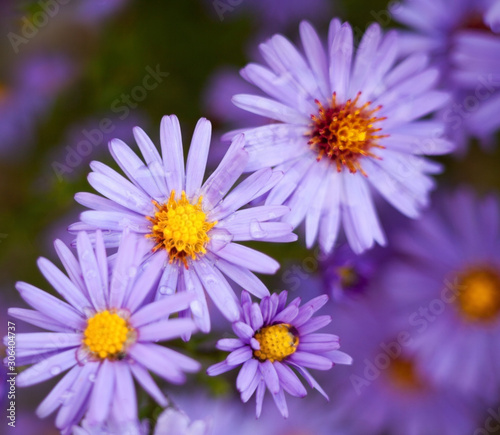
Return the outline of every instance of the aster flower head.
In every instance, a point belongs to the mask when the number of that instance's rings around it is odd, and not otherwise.
[[[385,244],[385,239],[372,198],[372,189],[377,191],[394,207],[407,216],[416,217],[428,201],[428,194],[435,184],[429,175],[440,171],[440,166],[427,160],[423,154],[446,154],[454,147],[442,137],[444,124],[433,120],[420,120],[445,105],[449,95],[434,90],[438,77],[437,70],[427,68],[427,58],[413,55],[396,65],[398,38],[394,31],[383,35],[380,25],[374,24],[367,29],[356,53],[353,47],[353,32],[349,24],[333,19],[330,24],[326,50],[312,26],[306,22],[301,22],[300,31],[304,55],[282,35],[276,35],[259,47],[268,67],[251,63],[240,72],[246,80],[258,87],[269,96],[237,95],[232,99],[236,106],[275,121],[258,128],[237,130],[245,132],[245,148],[249,155],[246,171],[253,171],[272,166],[286,174],[269,193],[265,204],[287,204],[292,210],[282,219],[295,226],[306,219],[306,245],[311,248],[319,234],[319,244],[325,252],[330,252],[334,245],[341,222],[350,245],[357,254],[371,247],[374,243]],[[233,137],[234,131],[225,137]]]
[[[160,257],[166,264],[158,287],[158,298],[177,292],[185,291],[196,294],[197,300],[184,315],[192,315],[202,331],[207,332],[211,329],[205,291],[224,316],[232,322],[239,318],[238,300],[225,276],[260,298],[269,294],[267,288],[252,272],[274,274],[280,265],[275,260],[257,251],[234,242],[253,240],[273,242],[287,242],[296,240],[290,224],[274,221],[290,210],[285,206],[264,206],[239,209],[271,189],[283,174],[268,168],[254,173],[227,194],[242,173],[249,156],[243,148],[243,136],[236,137],[217,169],[203,182],[211,135],[211,123],[205,119],[200,119],[193,135],[185,170],[180,127],[176,116],[163,117],[161,125],[162,158],[146,134],[139,128],[134,128],[134,134],[144,159],[145,163],[123,142],[116,139],[110,142],[110,151],[129,180],[99,161],[91,164],[93,171],[88,178],[91,185],[106,198],[88,193],[78,193],[75,199],[92,210],[81,213],[81,222],[71,226],[70,230],[105,230],[104,239],[107,246],[116,246],[125,227],[148,239],[151,252],[145,259]]]
[[[452,195],[442,195],[438,204],[409,230],[399,236],[394,242],[395,247],[403,254],[398,261],[394,261],[387,273],[384,287],[390,299],[407,307],[402,314],[415,334],[412,346],[416,355],[416,364],[438,384],[455,388],[468,394],[475,394],[480,397],[497,399],[500,383],[499,348],[496,344],[500,333],[500,238],[499,223],[500,203],[495,195],[480,200],[470,191],[463,189]]]
[[[153,257],[149,262],[140,264],[148,245],[144,239],[125,231],[116,256],[111,260],[107,258],[102,235],[97,231],[94,250],[87,234],[81,231],[77,238],[77,259],[63,243],[56,240],[55,247],[67,273],[62,272],[48,260],[41,258],[37,263],[44,277],[65,300],[57,298],[27,283],[19,282],[16,286],[22,297],[33,309],[9,308],[9,315],[49,331],[16,334],[17,366],[33,364],[17,376],[17,385],[23,388],[52,378],[68,370],[36,410],[41,419],[58,410],[55,425],[65,434],[84,416],[89,425],[99,427],[109,420],[113,420],[117,427],[130,427],[138,424],[134,379],[162,406],[167,406],[167,400],[154,381],[148,370],[172,383],[179,384],[185,381],[185,372],[196,372],[200,366],[198,362],[155,342],[173,339],[196,330],[194,321],[185,318],[169,319],[170,315],[187,308],[195,297],[190,293],[181,293],[151,303],[159,276],[162,259]]]
[[[347,244],[344,244],[328,256],[322,259],[321,263],[320,272],[324,288],[327,294],[331,296],[333,300],[340,302],[345,300],[358,299],[367,293],[369,287],[375,277],[380,264],[381,264],[386,253],[384,248],[374,249],[359,255],[355,254]]]
[[[474,136],[482,139],[482,145],[486,147],[493,143],[494,134],[500,127],[500,123],[496,115],[500,107],[500,94],[499,89],[500,79],[498,59],[500,55],[500,6],[497,0],[443,0],[435,2],[424,0],[405,0],[394,5],[392,13],[396,20],[409,26],[411,30],[401,32],[401,48],[403,53],[420,53],[431,56],[433,62],[440,67],[443,73],[443,84],[453,95],[453,99],[442,112],[442,116],[448,127],[448,133],[459,146],[459,151],[466,151],[467,137]]]
[[[241,366],[236,383],[243,402],[247,402],[256,391],[256,416],[260,416],[266,388],[270,391],[275,403],[283,417],[289,416],[284,391],[293,396],[303,397],[308,393],[293,369],[302,375],[310,386],[316,389],[328,399],[326,394],[307,369],[328,370],[335,364],[349,364],[353,361],[349,356],[340,351],[339,338],[332,334],[314,332],[332,322],[329,315],[313,317],[314,313],[320,309],[329,299],[326,295],[318,296],[300,307],[301,299],[296,298],[286,306],[287,292],[275,293],[262,299],[261,304],[253,303],[249,294],[243,290],[241,298],[242,318],[233,324],[233,330],[238,338],[227,338],[219,340],[217,344],[218,349],[231,352],[225,360],[210,367],[206,372],[212,377]]]
[[[417,365],[417,356],[411,347],[415,334],[405,326],[400,324],[393,314],[394,309],[399,310],[400,306],[362,301],[359,304],[334,308],[335,317],[348,351],[356,361],[341,378],[330,383],[331,390],[335,389],[335,397],[333,405],[332,420],[350,433],[389,434],[425,434],[464,435],[473,433],[481,406],[469,395],[461,395],[452,389],[447,389],[435,384],[427,371]]]

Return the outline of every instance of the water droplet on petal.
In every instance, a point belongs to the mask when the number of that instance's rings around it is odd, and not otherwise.
[[[131,278],[135,277],[137,274],[137,268],[135,267],[131,267],[128,272],[128,276]]]
[[[55,376],[55,375],[59,375],[57,374],[61,373],[61,368],[58,366],[54,366],[50,368],[50,373]]]
[[[190,305],[191,313],[192,311],[193,316],[198,317],[202,317],[203,313],[203,309],[202,304],[198,301],[193,301]]]
[[[165,286],[160,286],[159,289],[159,293],[163,295],[171,295],[175,293],[175,289],[171,287]]]
[[[267,232],[262,228],[261,224],[257,220],[253,220],[250,224],[250,235],[255,239],[261,239],[266,236],[267,236]]]
[[[96,375],[94,374],[90,374],[88,378],[90,382],[95,382],[96,378]]]

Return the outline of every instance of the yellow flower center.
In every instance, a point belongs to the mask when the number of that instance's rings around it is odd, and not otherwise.
[[[355,286],[359,281],[359,276],[354,268],[349,266],[342,266],[337,269],[337,272],[340,278],[340,281],[342,288],[349,288]]]
[[[317,160],[319,161],[325,156],[335,163],[339,172],[345,167],[352,173],[359,171],[366,176],[359,162],[360,157],[380,158],[370,151],[373,147],[381,149],[386,148],[377,144],[377,140],[388,136],[376,134],[383,128],[375,128],[374,124],[387,119],[374,116],[381,108],[380,106],[370,110],[371,101],[359,107],[358,102],[362,93],[358,93],[354,100],[349,99],[345,104],[337,104],[335,92],[332,97],[331,106],[326,108],[316,99],[319,110],[318,115],[311,115],[312,122],[309,144],[318,154]]]
[[[157,209],[154,217],[146,217],[152,222],[151,233],[146,236],[155,239],[156,243],[154,251],[163,248],[167,250],[171,263],[175,261],[182,261],[187,269],[187,258],[196,259],[196,255],[202,255],[206,253],[206,246],[210,239],[208,233],[218,222],[208,222],[205,214],[202,209],[202,197],[199,198],[197,203],[193,204],[189,202],[184,191],[182,191],[180,200],[175,200],[175,191],[172,191],[169,199],[167,203],[161,205],[153,201]]]
[[[124,352],[128,343],[135,340],[135,330],[129,326],[126,320],[116,313],[115,314],[107,310],[97,313],[87,321],[87,326],[84,332],[84,337],[83,342],[94,355],[102,359],[108,358],[110,359],[119,358]]]
[[[395,386],[401,389],[410,390],[421,389],[424,385],[424,384],[418,375],[415,370],[414,364],[411,360],[402,358],[397,358],[391,362],[389,369],[389,374],[391,380]]]
[[[291,325],[283,323],[264,327],[257,332],[254,337],[259,343],[260,349],[253,352],[254,357],[255,357],[261,361],[269,360],[272,362],[282,360],[296,351],[299,343],[299,337],[292,331],[293,327]]]
[[[461,313],[468,321],[489,321],[499,316],[500,312],[500,275],[498,271],[490,267],[481,267],[472,269],[459,276],[458,287],[459,291],[457,301]]]

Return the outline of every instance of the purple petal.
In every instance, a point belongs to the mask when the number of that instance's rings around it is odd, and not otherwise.
[[[104,285],[100,275],[96,257],[90,241],[87,234],[84,232],[79,232],[77,239],[77,249],[79,261],[82,268],[83,277],[91,300],[97,311],[103,310],[106,306],[106,301],[104,291]]]
[[[333,364],[329,359],[320,355],[303,352],[299,350],[294,353],[287,358],[291,361],[296,364],[304,367],[311,368],[319,370],[328,370],[332,368]]]
[[[273,363],[279,378],[281,387],[290,394],[296,397],[303,397],[307,395],[307,391],[297,376],[287,365],[277,361]]]
[[[259,364],[259,369],[261,373],[268,388],[273,395],[279,392],[280,386],[278,375],[274,366],[272,362],[267,360]]]
[[[131,316],[130,323],[136,328],[142,327],[147,324],[157,322],[158,320],[167,318],[169,315],[188,308],[190,303],[195,300],[195,296],[190,293],[183,292],[168,296],[167,296],[160,300],[146,305]]]
[[[101,424],[107,419],[110,409],[112,401],[116,395],[115,388],[115,372],[114,368],[115,364],[106,359],[102,363],[97,374],[94,386],[91,393],[89,404],[89,409],[87,413],[87,418],[90,425]]]
[[[177,338],[186,333],[190,333],[196,330],[196,326],[191,319],[169,319],[142,326],[139,330],[138,341],[165,341]]]
[[[24,387],[36,384],[52,378],[72,367],[77,363],[75,356],[75,349],[70,349],[50,357],[32,366],[25,370],[17,376],[17,386]]]
[[[63,397],[70,390],[82,367],[75,365],[56,385],[39,405],[36,411],[36,415],[40,418],[45,418],[56,410],[64,401]]]
[[[251,348],[247,346],[237,349],[229,354],[226,359],[227,364],[232,366],[236,366],[241,364],[250,359],[253,357],[253,353]]]
[[[217,259],[217,266],[221,272],[243,288],[257,297],[262,298],[269,295],[269,291],[265,285],[251,272],[247,269],[222,259]]]
[[[279,263],[275,260],[265,254],[248,247],[234,243],[230,243],[216,253],[218,256],[236,265],[244,267],[256,272],[267,274],[274,274],[279,268]]]
[[[185,382],[185,376],[179,367],[168,360],[166,360],[158,350],[160,346],[152,344],[147,344],[135,343],[129,350],[129,355],[139,363],[168,381],[175,384],[181,384]]]
[[[259,365],[258,361],[254,359],[250,359],[244,363],[238,374],[236,382],[236,388],[241,392],[247,390],[252,383],[257,374],[257,370]]]
[[[225,338],[217,341],[216,346],[217,349],[224,351],[228,351],[230,352],[235,350],[241,347],[245,346],[245,343],[239,339],[231,338]]]
[[[69,332],[73,330],[66,325],[61,324],[56,320],[41,313],[37,311],[33,310],[18,308],[8,308],[8,315],[23,321],[39,327],[48,330],[56,332]]]
[[[231,322],[235,321],[239,318],[240,314],[236,297],[234,292],[221,273],[214,266],[203,257],[192,263],[197,275],[206,291],[214,303],[223,315]]]
[[[185,177],[182,138],[178,118],[174,115],[163,117],[160,129],[160,137],[163,160],[165,170],[167,185],[170,191],[175,190],[178,195],[184,188]]]
[[[21,282],[16,283],[16,288],[27,303],[46,316],[52,318],[56,312],[57,314],[57,318],[59,322],[75,330],[82,330],[85,326],[85,321],[76,310],[66,303],[43,291],[29,284]]]
[[[146,369],[142,365],[138,364],[131,364],[130,369],[132,373],[137,381],[148,394],[155,399],[158,404],[162,407],[166,407],[168,405],[168,401],[164,394],[159,388],[152,377]]]
[[[189,198],[196,194],[200,188],[202,184],[205,171],[208,154],[210,146],[212,128],[210,122],[204,118],[201,118],[196,125],[190,147],[187,161],[186,188],[186,194]]]

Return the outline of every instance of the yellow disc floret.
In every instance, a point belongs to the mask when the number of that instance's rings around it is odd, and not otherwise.
[[[468,321],[488,321],[500,317],[500,275],[498,271],[490,267],[477,267],[467,271],[459,276],[458,285],[457,284],[458,294],[457,302],[461,313]]]
[[[218,222],[208,222],[206,214],[202,211],[202,197],[200,197],[196,203],[192,204],[186,197],[185,190],[181,194],[181,199],[175,200],[175,191],[172,191],[168,202],[160,205],[155,201],[153,201],[157,209],[154,217],[146,217],[152,222],[151,233],[146,236],[155,239],[156,243],[154,251],[163,248],[167,250],[171,263],[175,261],[182,261],[187,269],[187,258],[196,259],[196,255],[201,255],[206,253],[206,246],[210,239],[208,233]]]
[[[83,342],[87,347],[89,351],[99,358],[103,359],[108,358],[110,359],[119,358],[135,335],[135,331],[128,324],[126,320],[116,313],[115,314],[107,310],[97,313],[87,321],[87,326],[84,332],[84,337]]]
[[[345,104],[338,104],[336,94],[334,93],[329,107],[324,107],[321,102],[316,100],[319,110],[317,114],[311,115],[312,122],[309,143],[318,155],[317,160],[327,157],[335,164],[339,173],[344,166],[352,173],[359,171],[366,176],[359,161],[360,157],[370,157],[380,159],[371,151],[375,148],[382,149],[385,148],[377,143],[388,135],[377,134],[383,129],[374,126],[387,118],[374,116],[382,107],[370,108],[371,101],[361,105],[357,105],[362,93],[358,93],[354,100],[349,99]]]
[[[261,361],[269,360],[272,362],[282,360],[296,351],[299,343],[299,338],[292,330],[292,326],[288,324],[283,323],[264,327],[255,333],[254,337],[258,342],[260,346],[260,350],[255,350],[253,354],[258,359]]]

